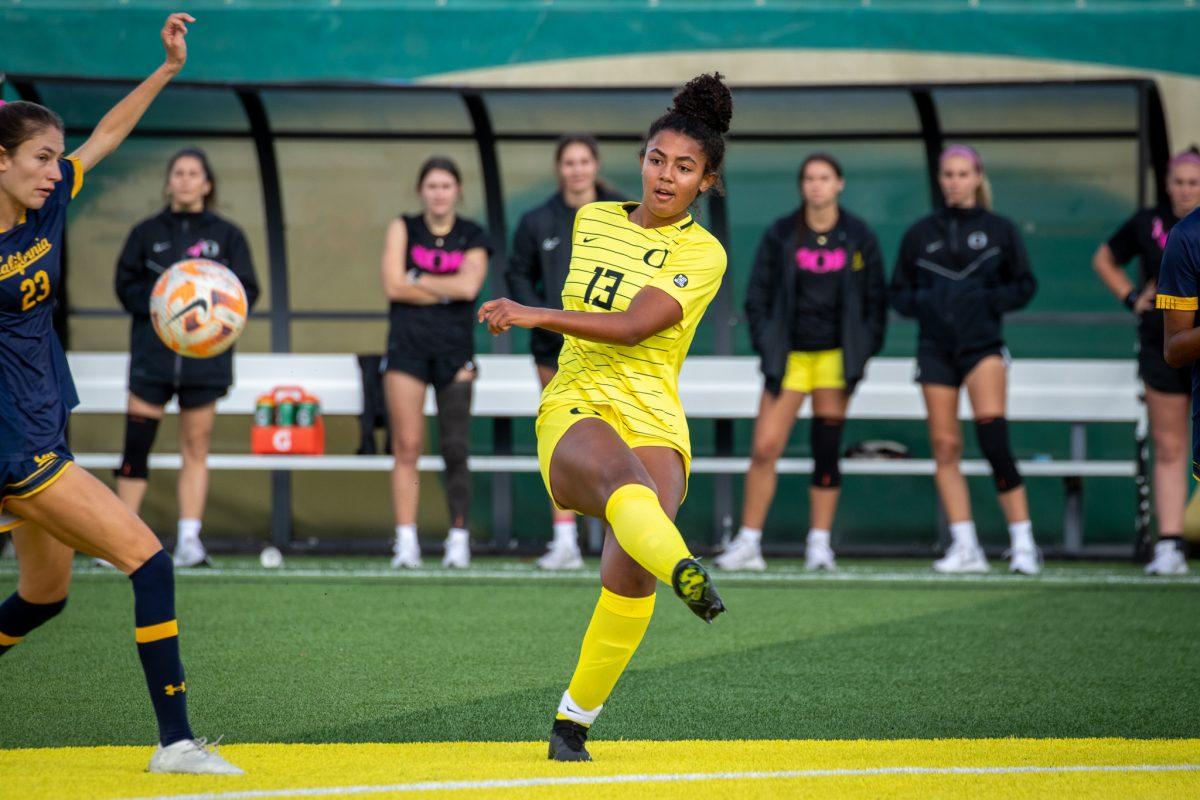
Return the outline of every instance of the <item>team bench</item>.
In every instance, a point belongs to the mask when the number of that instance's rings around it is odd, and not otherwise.
[[[1029,478],[1063,478],[1066,494],[1062,550],[1077,553],[1082,546],[1082,477],[1135,477],[1135,460],[1095,460],[1087,458],[1086,425],[1090,423],[1136,423],[1139,415],[1137,368],[1132,360],[1023,360],[1014,361],[1010,375],[1008,418],[1013,421],[1069,424],[1069,459],[1020,461],[1020,469]],[[716,455],[694,458],[693,473],[717,475],[713,498],[715,530],[728,530],[733,518],[732,476],[747,471],[749,457],[735,454],[732,421],[756,416],[761,388],[756,359],[749,357],[694,356],[686,361],[680,377],[680,393],[689,419],[716,419]],[[493,486],[493,531],[497,546],[506,546],[512,534],[511,473],[537,472],[536,457],[512,454],[512,420],[535,415],[540,391],[531,359],[526,356],[482,355],[472,413],[494,420],[494,453],[471,455],[470,466],[473,471],[497,473]],[[228,396],[218,403],[218,413],[251,416],[257,396],[279,385],[299,384],[320,398],[325,415],[359,415],[362,410],[362,381],[356,356],[348,354],[237,354],[235,367],[236,383]],[[285,544],[291,533],[290,472],[299,470],[384,471],[391,469],[390,456],[260,456],[245,454],[212,454],[208,465],[215,470],[272,470],[272,537]],[[876,358],[854,397],[848,415],[857,419],[924,420],[924,407],[913,381],[913,359]],[[76,414],[121,414],[125,411],[127,360],[126,354],[73,352],[69,358],[82,402]],[[934,465],[931,459],[871,460],[846,459],[841,468],[848,475],[933,475]],[[88,468],[113,468],[119,463],[117,453],[78,453],[78,463]],[[782,458],[777,467],[782,474],[811,472],[811,458]],[[176,470],[181,464],[179,454],[153,454],[151,467]],[[967,459],[962,466],[966,475],[988,475],[987,461]],[[423,471],[441,471],[441,457],[426,454],[418,464]],[[964,391],[960,417],[971,419]],[[426,414],[434,414],[432,391],[426,399]]]

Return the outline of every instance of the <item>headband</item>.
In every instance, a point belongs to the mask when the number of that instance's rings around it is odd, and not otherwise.
[[[1168,170],[1184,164],[1191,164],[1200,166],[1200,154],[1189,150],[1180,153],[1171,158],[1168,163]]]
[[[967,145],[955,144],[947,147],[943,150],[939,159],[939,163],[944,162],[948,157],[961,156],[967,158],[979,171],[983,171],[983,166],[982,161],[977,151]]]

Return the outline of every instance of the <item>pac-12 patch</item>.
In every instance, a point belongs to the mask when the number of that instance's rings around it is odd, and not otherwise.
[[[682,274],[679,274],[674,277],[673,281],[676,286],[680,288],[685,288],[688,284],[688,277]]]

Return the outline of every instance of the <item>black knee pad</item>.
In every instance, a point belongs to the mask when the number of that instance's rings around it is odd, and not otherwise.
[[[999,492],[1006,492],[1018,488],[1024,483],[1010,449],[1007,420],[1003,417],[975,420],[976,434],[981,451],[990,464],[994,481]]]
[[[160,420],[127,413],[126,419],[124,447],[121,466],[113,472],[116,477],[148,479],[148,458],[155,439]]]
[[[820,488],[836,488],[841,484],[840,461],[840,447],[844,421],[840,419],[815,417],[811,421],[811,446],[814,462],[812,477],[812,486]]]

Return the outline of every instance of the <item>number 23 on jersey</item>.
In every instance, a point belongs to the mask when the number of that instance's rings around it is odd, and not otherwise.
[[[47,299],[52,291],[48,273],[44,270],[39,270],[31,277],[24,278],[20,285],[22,296],[21,311],[28,311],[32,309],[39,303]]]

